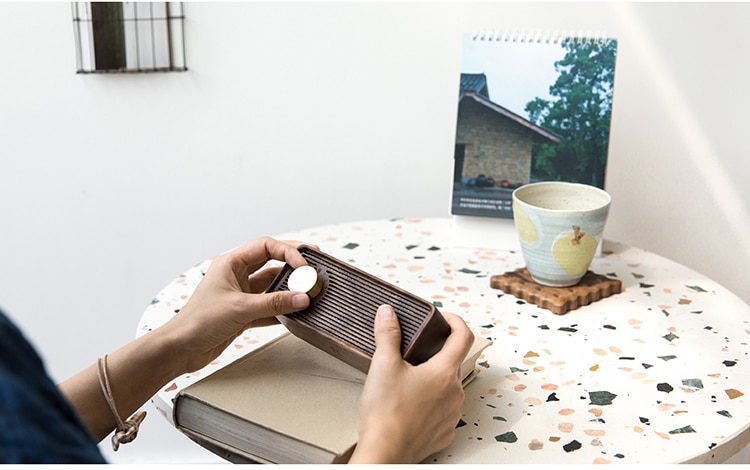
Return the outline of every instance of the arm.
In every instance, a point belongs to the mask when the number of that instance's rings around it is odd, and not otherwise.
[[[447,447],[455,438],[455,428],[461,416],[460,408],[464,399],[464,392],[458,376],[459,368],[473,342],[473,335],[461,318],[451,314],[443,313],[451,328],[451,333],[441,350],[425,363],[414,366],[402,360],[400,350],[401,332],[399,323],[391,306],[381,306],[378,310],[375,322],[376,349],[360,400],[359,441],[349,463],[418,463],[430,455]]]
[[[121,418],[125,420],[170,380],[180,375],[198,370],[214,359],[246,329],[276,323],[275,316],[301,310],[309,305],[307,294],[284,291],[272,293],[263,293],[277,274],[278,269],[261,269],[270,258],[286,262],[295,268],[307,263],[293,245],[264,237],[215,258],[194,293],[181,311],[161,327],[129,343],[108,356],[107,369],[114,400]],[[102,393],[95,364],[60,384],[59,388],[73,406],[94,437],[100,441],[116,428],[116,422]]]

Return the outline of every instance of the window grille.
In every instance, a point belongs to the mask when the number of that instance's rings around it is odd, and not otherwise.
[[[184,40],[184,13],[182,3],[162,2],[72,2],[72,8],[76,50],[77,73],[122,73],[186,71]]]

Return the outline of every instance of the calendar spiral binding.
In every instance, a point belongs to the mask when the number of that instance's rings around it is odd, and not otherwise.
[[[535,43],[542,44],[555,44],[566,45],[570,44],[581,45],[593,45],[598,44],[602,46],[607,46],[612,39],[607,36],[606,32],[560,31],[532,30],[528,31],[522,30],[480,30],[475,32],[472,39],[476,41],[501,42]]]

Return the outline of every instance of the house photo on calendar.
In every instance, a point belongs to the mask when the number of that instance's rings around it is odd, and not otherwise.
[[[565,181],[582,183],[604,188],[608,153],[616,58],[617,40],[603,36],[591,37],[552,34],[466,33],[463,36],[455,145],[453,188],[451,210],[452,215],[512,218],[511,196],[514,189],[527,183],[541,181]]]

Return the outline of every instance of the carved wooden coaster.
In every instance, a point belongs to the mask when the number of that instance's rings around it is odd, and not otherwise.
[[[499,275],[492,276],[490,282],[492,288],[499,289],[506,293],[551,311],[557,315],[561,315],[599,300],[621,292],[622,286],[622,281],[588,271],[577,285],[566,287],[551,287],[538,284],[531,277],[525,267]]]

